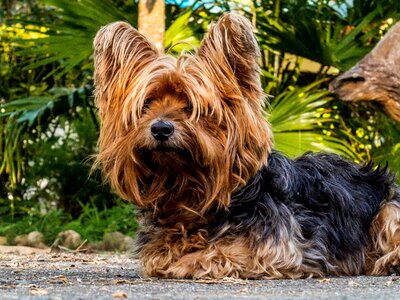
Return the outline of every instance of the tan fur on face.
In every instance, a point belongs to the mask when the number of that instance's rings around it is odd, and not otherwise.
[[[190,211],[202,214],[214,205],[228,207],[231,193],[243,185],[265,164],[272,144],[270,127],[263,117],[262,110],[264,96],[260,85],[257,61],[259,52],[250,24],[245,18],[233,15],[226,15],[212,28],[195,55],[183,55],[177,58],[160,55],[149,41],[128,24],[121,22],[110,24],[99,31],[94,42],[96,101],[99,108],[102,123],[99,141],[99,152],[95,164],[101,167],[105,175],[120,196],[142,207],[160,208],[160,202],[176,203]],[[157,158],[152,157],[149,163],[143,161],[142,150],[155,148],[148,129],[156,119],[165,119],[174,123],[177,130],[173,140],[169,141],[174,149],[185,150],[191,157],[185,162],[180,156],[168,153],[168,161],[173,161],[172,167],[186,163],[191,170],[177,175],[167,191],[164,185],[172,180],[168,170],[149,167]]]

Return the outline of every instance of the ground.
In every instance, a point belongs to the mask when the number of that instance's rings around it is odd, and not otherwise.
[[[120,298],[141,299],[278,299],[377,299],[400,299],[400,277],[395,276],[387,277],[350,277],[292,280],[223,280],[218,282],[207,280],[163,280],[143,278],[138,274],[138,265],[136,260],[127,254],[112,254],[50,253],[45,250],[33,251],[29,248],[6,248],[0,249],[0,299],[94,299],[116,299]]]

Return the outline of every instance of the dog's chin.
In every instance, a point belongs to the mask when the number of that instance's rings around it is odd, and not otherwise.
[[[183,148],[173,147],[166,145],[160,144],[153,148],[144,148],[140,149],[140,154],[143,162],[147,162],[149,166],[157,167],[156,166],[165,168],[172,167],[182,166],[187,165],[192,165],[193,161],[191,154],[187,149]]]

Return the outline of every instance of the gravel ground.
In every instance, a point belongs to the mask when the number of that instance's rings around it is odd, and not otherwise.
[[[217,282],[206,280],[162,280],[141,278],[137,271],[137,261],[126,255],[112,254],[48,253],[44,251],[37,253],[24,252],[25,254],[4,253],[0,253],[0,299],[121,299],[125,298],[138,299],[283,299],[363,299],[400,299],[400,277],[395,276],[389,277],[350,277],[315,279],[289,280],[225,280]]]

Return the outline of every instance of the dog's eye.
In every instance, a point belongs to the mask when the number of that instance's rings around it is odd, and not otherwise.
[[[147,98],[144,102],[142,109],[142,114],[145,110],[149,109],[151,102],[155,99],[151,98]]]
[[[192,105],[190,102],[188,105],[183,108],[183,111],[186,113],[191,114],[193,110]]]

